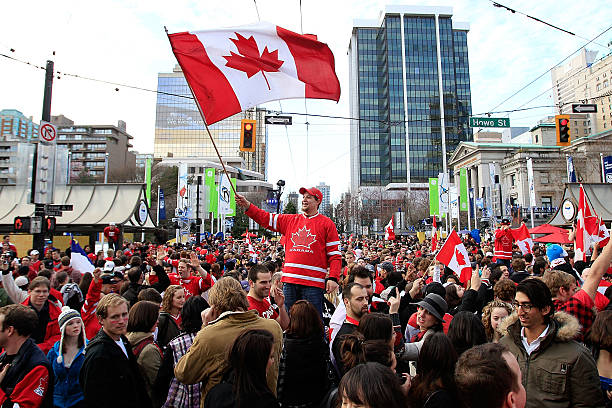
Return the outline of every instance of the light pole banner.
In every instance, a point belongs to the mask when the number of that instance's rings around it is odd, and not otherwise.
[[[146,161],[145,172],[146,194],[147,203],[150,207],[151,205],[151,174],[152,162],[151,158],[147,158]]]
[[[438,178],[429,178],[429,195],[430,211],[430,215],[440,215],[439,208],[438,182]]]
[[[535,208],[536,204],[536,200],[534,184],[533,167],[531,158],[527,158],[527,172],[529,191],[530,206]]]
[[[177,208],[183,211],[186,211],[188,200],[188,172],[187,163],[179,163],[178,170],[178,180],[177,203]]]
[[[577,181],[576,176],[575,169],[573,163],[573,158],[567,154],[566,158],[567,172],[567,182],[571,183],[575,183]]]
[[[449,213],[449,182],[447,173],[439,173],[438,182],[439,207],[439,211],[443,214]]]
[[[450,202],[451,213],[451,217],[454,218],[458,218],[459,216],[459,207],[457,189],[457,187],[458,186],[454,185],[450,187],[450,196],[451,204]]]
[[[205,172],[205,187],[207,191],[207,196],[209,200],[209,212],[212,212],[215,219],[217,217],[218,195],[215,180],[215,168],[207,168]]]
[[[231,193],[232,189],[231,187],[230,180],[225,172],[221,173],[221,177],[220,181],[218,199],[218,213],[221,215],[226,215],[231,213],[231,204],[230,206],[231,198]]]
[[[612,183],[612,156],[606,156],[604,157],[603,158],[603,164],[604,182],[607,183]]]
[[[469,207],[468,199],[468,191],[467,172],[467,168],[460,168],[459,187],[459,193],[460,197],[459,204],[459,210],[464,212],[468,211]]]

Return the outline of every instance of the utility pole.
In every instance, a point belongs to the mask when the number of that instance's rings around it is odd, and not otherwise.
[[[200,211],[200,187],[202,180],[202,176],[198,174],[197,178],[196,195],[196,239],[195,237],[196,246],[200,245],[201,226]]]
[[[37,198],[36,194],[38,179],[38,154],[42,147],[39,142],[35,144],[33,163],[31,195],[31,201],[35,206],[35,218],[41,220],[39,224],[42,228],[45,215],[45,204],[41,203],[37,203]],[[51,122],[51,108],[52,92],[54,65],[53,61],[48,60],[46,64],[42,117],[42,121]],[[33,248],[38,250],[42,255],[44,247],[44,234],[41,227],[39,232],[33,233]],[[53,182],[47,184],[47,197],[53,197]],[[55,148],[52,152],[55,153]]]

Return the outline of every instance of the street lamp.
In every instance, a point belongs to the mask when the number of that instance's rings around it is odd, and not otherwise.
[[[283,187],[285,186],[285,181],[281,179],[282,180],[278,180],[276,184],[277,184],[278,188],[277,190],[274,190],[276,196],[277,204],[277,209],[276,214],[280,213],[280,198],[282,194]]]

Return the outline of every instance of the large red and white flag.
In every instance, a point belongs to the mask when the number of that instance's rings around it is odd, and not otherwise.
[[[605,233],[602,233],[603,237],[600,237],[600,220],[594,212],[590,208],[588,203],[586,194],[582,185],[580,185],[579,196],[579,200],[577,220],[575,240],[575,261],[579,260],[586,261],[586,255],[589,249],[592,245],[605,239]]]
[[[437,233],[436,218],[434,215],[433,220],[431,236],[431,252],[435,252],[437,248],[438,238]]]
[[[394,240],[395,238],[394,227],[394,223],[393,216],[392,216],[388,224],[386,225],[385,230],[385,240]]]
[[[512,236],[523,255],[530,254],[532,253],[533,245],[533,241],[525,224],[524,223],[517,229],[511,229]]]
[[[182,32],[168,35],[172,49],[191,89],[204,114],[207,124],[212,124],[248,108],[270,101],[293,98],[308,98],[340,100],[340,86],[335,71],[334,55],[326,44],[318,41],[314,35],[301,35],[268,23],[259,23],[249,26],[190,32]]]
[[[456,273],[462,283],[467,282],[471,277],[472,270],[467,251],[457,232],[453,229],[435,257],[435,259],[445,265]]]

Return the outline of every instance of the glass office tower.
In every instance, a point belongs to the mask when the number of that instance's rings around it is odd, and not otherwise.
[[[471,101],[467,45],[468,24],[452,22],[452,9],[447,7],[403,6],[388,6],[378,21],[362,20],[355,21],[349,48],[350,78],[350,101],[351,117],[360,119],[351,122],[351,187],[354,191],[362,186],[387,186],[392,183],[410,183],[411,187],[423,187],[430,177],[436,177],[445,167],[444,152],[448,159],[459,142],[471,140],[472,135],[468,125],[471,112]]]
[[[214,148],[207,133],[202,119],[180,67],[177,65],[171,73],[158,73],[158,91],[156,107],[156,114],[154,152],[155,158],[178,157],[195,157],[218,161]],[[234,159],[238,157],[242,158],[245,164],[243,168],[261,173],[266,175],[266,141],[265,110],[252,108],[209,126],[212,135],[223,159]],[[252,153],[239,151],[240,139],[240,123],[242,119],[257,119],[256,134],[256,151]]]

